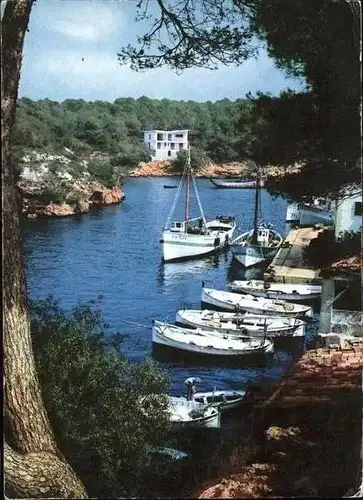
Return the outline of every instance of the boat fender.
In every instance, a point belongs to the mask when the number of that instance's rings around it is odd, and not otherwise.
[[[219,246],[220,242],[220,238],[218,237],[216,237],[214,241],[214,245],[215,247]]]

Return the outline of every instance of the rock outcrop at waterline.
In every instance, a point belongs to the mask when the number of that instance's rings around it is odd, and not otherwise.
[[[252,173],[249,167],[246,163],[235,162],[231,163],[215,164],[213,161],[194,171],[195,177],[222,177],[243,176],[247,176]],[[173,176],[180,175],[180,171],[176,169],[173,162],[167,160],[161,161],[140,162],[132,171],[130,175],[134,177]],[[289,167],[284,168],[273,166],[265,167],[265,174],[270,177],[274,177],[297,172],[300,168],[297,164]]]
[[[29,218],[56,217],[65,217],[79,214],[86,213],[93,208],[120,203],[125,197],[124,193],[119,187],[108,188],[97,182],[91,182],[75,183],[74,188],[66,200],[62,203],[56,203],[51,200],[45,203],[42,198],[44,191],[42,185],[35,185],[25,181],[18,182],[18,188],[20,197],[21,211],[24,217]]]

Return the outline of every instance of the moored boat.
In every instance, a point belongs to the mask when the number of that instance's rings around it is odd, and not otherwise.
[[[278,316],[297,317],[312,317],[313,311],[311,307],[307,305],[300,304],[279,300],[269,299],[219,290],[203,287],[202,292],[202,302],[224,310],[237,312],[238,311],[245,311],[257,314]]]
[[[205,330],[221,332],[236,336],[243,335],[254,337],[282,337],[287,336],[300,337],[305,335],[306,323],[298,318],[290,318],[282,316],[261,315],[245,312],[219,312],[205,309],[201,310],[184,309],[176,312],[176,323],[191,328],[201,328]]]
[[[322,223],[320,224],[330,225],[334,224],[334,219],[333,202],[319,198],[315,198],[312,203],[306,203],[302,202],[298,203],[290,203],[287,207],[285,220],[290,223],[292,222],[301,226],[307,226]]]
[[[319,285],[284,283],[276,283],[259,280],[236,280],[229,283],[229,288],[234,292],[250,294],[257,297],[263,297],[273,299],[280,299],[290,301],[311,301],[319,299],[321,296],[322,286]]]
[[[219,412],[223,412],[239,408],[245,402],[246,398],[247,391],[243,390],[217,390],[215,391],[203,392],[199,392],[195,393],[193,401],[200,403],[207,405],[218,408]]]
[[[237,179],[239,180],[223,179],[214,179],[210,176],[210,180],[216,188],[228,189],[247,189],[256,188],[258,182],[254,179],[250,180]],[[264,180],[259,179],[260,187],[264,187]]]
[[[220,413],[217,408],[211,405],[207,405],[201,402],[187,400],[183,397],[178,397],[168,396],[169,405],[168,406],[168,411],[170,415],[170,421],[175,429],[199,428],[220,428],[221,422]]]
[[[231,338],[227,335],[212,334],[208,331],[201,332],[201,328],[197,331],[153,320],[152,339],[153,343],[163,345],[169,347],[194,353],[216,356],[239,357],[247,357],[253,355],[271,353],[273,352],[273,343],[266,339],[259,340],[253,339],[241,339]]]
[[[231,242],[234,258],[241,264],[247,268],[263,264],[268,260],[272,259],[282,244],[283,240],[282,236],[274,229],[271,224],[261,220],[261,193],[259,180],[260,176],[258,171],[256,179],[256,183],[255,200],[253,228],[241,234]]]
[[[199,257],[207,255],[217,251],[227,246],[233,238],[233,234],[236,227],[236,222],[234,216],[225,216],[221,215],[212,220],[207,221],[201,204],[195,180],[190,163],[190,151],[188,150],[187,159],[183,174],[176,193],[175,199],[162,234],[162,238],[163,258],[164,262],[169,262]],[[183,185],[185,184],[186,189],[185,192],[186,196],[185,201],[185,215],[184,220],[170,222],[172,217]],[[193,185],[200,212],[200,216],[195,218],[190,218],[189,210],[190,202],[190,186],[191,182]]]

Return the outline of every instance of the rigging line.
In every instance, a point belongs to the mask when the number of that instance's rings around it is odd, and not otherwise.
[[[122,322],[133,325],[145,328],[150,328],[150,326],[144,325],[138,323],[125,320],[119,320]]]
[[[184,168],[183,172],[182,177],[179,183],[177,191],[170,211],[166,222],[165,228],[168,228],[170,223],[171,217],[172,217],[176,207],[177,202],[179,198],[182,188],[184,184],[186,174],[186,170]]]
[[[203,209],[201,203],[197,187],[195,179],[192,171],[192,178],[193,186],[195,191],[198,204],[199,208],[203,221],[204,226],[206,226],[206,220]]]

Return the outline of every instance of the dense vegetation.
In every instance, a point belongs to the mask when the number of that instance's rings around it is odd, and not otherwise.
[[[29,149],[38,149],[64,152],[64,146],[79,154],[97,150],[109,154],[111,165],[132,166],[143,160],[148,160],[149,154],[142,141],[142,131],[149,129],[171,130],[176,129],[191,129],[190,140],[195,147],[216,162],[226,162],[237,161],[247,154],[251,136],[251,126],[248,119],[251,115],[252,103],[250,99],[239,99],[235,102],[225,99],[215,102],[198,103],[191,101],[174,101],[166,99],[158,100],[142,97],[138,99],[128,98],[116,99],[113,103],[101,101],[89,102],[82,100],[66,100],[60,103],[48,99],[36,101],[25,98],[19,99],[17,107],[16,121],[12,137],[12,146],[14,151]]]
[[[153,412],[144,412],[138,399],[146,394],[168,393],[168,376],[153,362],[148,360],[138,364],[131,364],[121,353],[123,336],[111,335],[103,321],[97,304],[88,304],[76,307],[70,315],[66,315],[52,298],[30,303],[32,335],[36,363],[46,408],[60,448],[81,479],[91,497],[102,498],[115,498],[121,495],[133,496],[141,493],[143,472],[155,447],[165,443],[168,420],[166,412],[166,402],[162,399],[157,407],[153,404]]]

